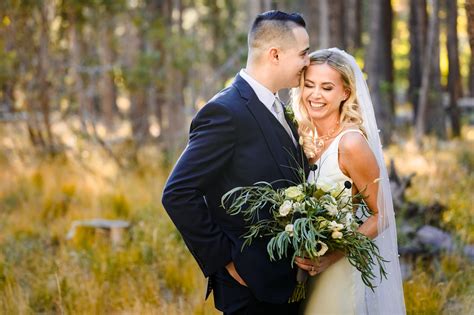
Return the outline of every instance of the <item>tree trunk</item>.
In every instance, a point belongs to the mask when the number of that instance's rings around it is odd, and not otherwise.
[[[85,86],[86,84],[82,75],[81,70],[84,47],[84,43],[82,37],[81,26],[77,21],[77,13],[72,9],[68,12],[69,30],[69,36],[71,61],[70,67],[71,75],[74,84],[73,87],[75,99],[76,100],[81,118],[82,131],[86,133],[88,132],[86,123],[92,110],[92,106],[90,98],[88,96]]]
[[[172,55],[167,55],[166,67],[167,71],[170,75],[170,80],[166,90],[168,123],[165,136],[167,156],[171,159],[175,158],[180,150],[185,138],[185,104],[183,91],[184,89],[184,73],[173,64]],[[168,32],[170,32],[170,36],[176,36],[181,37],[183,33],[182,22],[182,17],[183,9],[181,1],[174,0],[172,9],[176,12],[178,12],[178,18],[169,20]],[[173,30],[177,30],[177,34],[173,34]]]
[[[318,0],[320,1],[320,5],[319,12],[320,13],[319,18],[320,23],[319,26],[320,34],[319,32],[320,37],[319,46],[315,47],[318,49],[325,48],[329,48],[330,46],[330,20],[329,15],[330,17],[329,1],[331,0]]]
[[[427,21],[426,0],[410,0],[410,11],[409,24],[410,34],[409,32],[410,40],[410,57],[409,80],[409,88],[408,92],[410,101],[413,107],[413,115],[414,121],[415,123],[418,110],[418,104],[420,88],[421,88],[423,58],[426,45]]]
[[[345,42],[344,47],[349,53],[354,54],[356,49],[361,48],[361,32],[362,34],[361,25],[362,18],[361,20],[362,0],[345,0],[344,14],[345,28],[345,36],[344,38]]]
[[[422,79],[422,86],[420,91],[419,104],[419,112],[417,117],[416,130],[416,141],[420,146],[422,143],[422,137],[426,132],[435,134],[441,138],[445,138],[445,126],[444,111],[442,105],[440,91],[441,87],[440,80],[439,57],[439,0],[430,0],[431,6],[431,13],[429,17],[429,22],[427,44],[425,51]],[[430,109],[428,112],[428,106]]]
[[[261,10],[260,3],[259,1],[248,1],[247,4],[247,9],[248,15],[247,13],[248,21],[248,28],[250,29],[251,26],[256,16],[262,12]]]
[[[432,70],[430,80],[432,86],[428,95],[428,101],[429,109],[426,113],[426,118],[427,120],[426,127],[426,132],[441,139],[446,139],[446,116],[442,101],[442,95],[441,93],[442,89],[440,80],[441,76],[440,65],[440,41],[439,37],[440,31],[440,21],[439,17],[440,7],[440,0],[432,0],[433,13],[437,12],[434,16],[435,21],[434,26],[434,33],[435,33],[432,53],[433,51]]]
[[[12,60],[7,59],[4,66],[6,66],[8,72],[7,77],[9,78],[2,82],[0,96],[0,113],[3,109],[8,112],[15,112],[15,94],[14,96],[15,85],[17,84],[18,76],[19,75],[13,64]],[[8,25],[4,25],[4,27],[0,29],[0,38],[4,38],[4,52],[8,54],[15,51],[15,46],[16,30],[15,23],[17,21],[10,21]]]
[[[330,35],[329,37],[330,47],[337,47],[345,49],[344,44],[344,19],[343,8],[344,8],[342,0],[331,0],[328,2],[329,6],[329,25]]]
[[[460,71],[458,46],[457,23],[457,5],[456,1],[446,1],[447,23],[447,47],[449,63],[448,86],[450,97],[449,114],[451,123],[452,133],[454,137],[460,137],[460,115],[459,108],[457,104],[458,99],[462,96],[462,89]]]
[[[114,55],[113,46],[113,28],[111,24],[114,18],[110,17],[107,20],[102,22],[100,28],[100,37],[98,41],[98,49],[102,67],[105,69],[101,72],[99,82],[99,89],[101,104],[101,113],[107,129],[111,129],[113,125],[113,120],[116,108],[116,91],[113,74]]]
[[[40,14],[41,20],[40,33],[39,52],[37,70],[37,79],[39,83],[38,89],[39,97],[38,101],[40,106],[40,110],[42,117],[42,121],[46,135],[46,148],[49,153],[54,153],[54,141],[51,128],[50,115],[50,90],[51,84],[48,73],[50,68],[49,55],[49,26],[50,24],[48,16],[48,8],[49,2],[44,2],[40,7]]]
[[[315,47],[320,47],[321,36],[320,35],[321,29],[320,31],[321,24],[318,19],[310,18],[316,16],[320,16],[320,5],[319,1],[311,0],[305,0],[303,5],[306,9],[304,16],[306,23],[306,28],[308,32],[310,41],[310,46],[312,51]]]
[[[368,76],[368,83],[374,105],[374,109],[384,144],[390,144],[393,127],[394,107],[393,84],[393,62],[391,53],[392,27],[392,10],[390,0],[377,0],[373,2],[369,12],[370,20],[369,33],[370,41],[366,56],[366,68]]]
[[[137,80],[136,82],[131,82],[130,87],[130,117],[133,137],[135,144],[139,145],[147,139],[149,133],[148,114],[146,92],[148,83],[147,80],[139,81],[138,80],[143,78],[139,78],[140,70],[134,70],[138,72],[132,76],[133,80]],[[135,52],[133,55],[133,69],[140,69],[144,66],[140,64],[141,60],[141,56],[145,51],[144,35],[140,29],[141,28],[134,28],[134,31],[130,35],[130,48]]]
[[[171,33],[169,29],[170,25],[171,15],[173,9],[171,0],[157,2],[153,9],[156,13],[152,17],[159,16],[162,31],[160,36],[156,39],[154,43],[156,51],[160,52],[160,56],[157,65],[156,73],[163,73],[168,78],[167,64],[168,56],[170,52],[165,43],[165,40],[170,38]],[[153,107],[156,115],[160,131],[158,139],[166,148],[167,142],[168,116],[167,112],[168,104],[167,87],[169,84],[170,80],[164,78],[162,74],[157,77],[154,85],[156,89],[154,92],[155,102]]]
[[[270,0],[260,0],[261,4],[262,12],[268,11],[274,9],[275,4],[274,1]]]
[[[466,0],[465,6],[468,23],[468,31],[470,51],[471,52],[470,59],[469,78],[468,82],[469,86],[469,96],[474,98],[474,0]]]

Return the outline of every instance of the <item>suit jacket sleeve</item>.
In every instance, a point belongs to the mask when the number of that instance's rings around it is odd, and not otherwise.
[[[232,260],[231,253],[231,242],[212,219],[204,198],[207,188],[216,184],[215,179],[221,175],[232,156],[235,144],[235,130],[229,110],[223,106],[216,103],[208,103],[196,116],[191,124],[190,135],[188,144],[178,161],[170,176],[164,189],[162,201],[164,206],[170,217],[182,235],[188,248],[199,264],[205,276],[209,276],[224,266]]]

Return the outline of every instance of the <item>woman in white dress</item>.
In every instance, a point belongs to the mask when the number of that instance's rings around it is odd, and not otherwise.
[[[375,279],[375,292],[364,286],[359,273],[340,252],[329,252],[315,260],[298,257],[296,261],[298,267],[308,271],[311,276],[303,308],[303,314],[404,314],[405,310],[402,284],[398,259],[395,222],[389,183],[371,100],[363,74],[352,56],[336,48],[314,51],[310,56],[310,65],[302,77],[300,87],[293,91],[293,108],[304,150],[311,163],[317,165],[316,171],[311,173],[308,180],[315,181],[352,182],[352,194],[362,191],[366,197],[365,201],[372,213],[359,228],[360,232],[374,239],[384,259],[389,261],[384,265],[388,274],[388,279]],[[378,270],[374,270],[374,275],[379,275]]]

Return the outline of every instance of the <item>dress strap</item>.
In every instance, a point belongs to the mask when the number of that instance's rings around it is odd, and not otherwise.
[[[351,132],[355,132],[360,133],[367,141],[367,139],[363,132],[359,129],[346,129],[339,134],[334,141],[337,142],[339,142],[342,137],[346,134]]]

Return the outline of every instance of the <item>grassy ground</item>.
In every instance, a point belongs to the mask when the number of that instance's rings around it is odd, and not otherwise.
[[[471,192],[474,185],[474,128],[464,130],[464,140],[455,140],[448,142],[441,142],[433,140],[426,140],[423,150],[419,150],[412,140],[386,149],[386,159],[393,159],[400,173],[405,175],[416,173],[411,186],[407,191],[407,200],[425,205],[429,205],[437,202],[446,206],[437,225],[445,230],[449,231],[459,245],[474,244],[474,197]],[[427,261],[420,257],[417,262],[412,276],[404,282],[404,288],[405,300],[408,314],[471,314],[474,309],[474,263],[458,252],[446,254],[432,261]],[[422,218],[414,218],[420,225],[424,224],[423,220],[429,219],[430,213]]]
[[[121,170],[100,153],[100,149],[84,146],[74,157],[69,153],[53,159],[40,159],[29,150],[19,150],[5,129],[0,129],[0,308],[0,313],[11,314],[54,313],[85,314],[121,313],[130,314],[215,314],[211,301],[203,302],[205,280],[161,206],[161,190],[169,170],[162,167],[158,153],[152,149],[141,151],[138,167],[132,170]],[[474,154],[472,142],[465,140],[451,143],[430,143],[424,151],[419,151],[409,142],[401,146],[387,148],[388,156],[393,157],[402,173],[417,172],[413,186],[409,191],[409,199],[427,204],[437,200],[449,206],[443,215],[443,226],[454,233],[459,240],[474,243],[473,209],[471,191],[473,186]],[[474,272],[472,263],[458,255],[445,255],[437,262],[426,265],[421,260],[412,277],[404,283],[408,313],[413,314],[464,314],[474,309]],[[99,218],[129,220],[132,224],[123,245],[113,247],[106,234],[83,231],[70,241],[65,239],[73,220]]]

